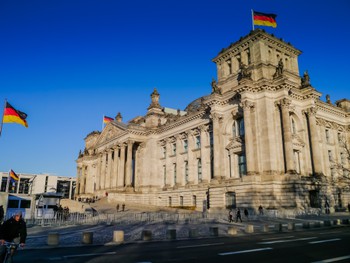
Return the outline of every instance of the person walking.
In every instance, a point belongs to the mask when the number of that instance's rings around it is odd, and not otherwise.
[[[236,216],[236,221],[237,223],[239,218],[240,222],[242,222],[241,213],[240,209],[238,208],[237,207]]]
[[[263,211],[263,207],[260,205],[258,209],[259,211],[259,215],[263,215],[264,214]]]
[[[229,223],[233,222],[233,212],[231,209],[229,212]]]
[[[12,217],[4,222],[0,228],[0,262],[3,262],[4,258],[6,254],[6,246],[4,245],[5,241],[8,242],[12,242],[19,243],[21,247],[24,247],[27,235],[27,229],[25,221],[22,218],[22,213],[21,211],[17,211]],[[16,250],[11,250],[11,259],[14,254]]]
[[[249,213],[246,207],[244,210],[244,214],[247,220],[249,219],[248,217],[249,215]]]

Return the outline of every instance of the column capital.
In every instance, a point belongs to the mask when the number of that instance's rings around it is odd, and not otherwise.
[[[289,108],[291,104],[291,100],[286,98],[284,98],[280,100],[280,104],[282,108]]]
[[[248,100],[245,100],[241,102],[240,105],[243,109],[244,111],[249,110],[251,110],[255,108],[255,103],[252,102]]]
[[[306,111],[306,113],[310,116],[314,116],[315,117],[317,113],[317,108],[315,107],[310,107],[312,108],[308,108]]]
[[[222,120],[223,116],[224,115],[214,112],[210,114],[209,117],[214,121],[218,121]]]

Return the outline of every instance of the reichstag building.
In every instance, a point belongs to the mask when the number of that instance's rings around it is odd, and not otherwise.
[[[332,211],[344,209],[350,201],[349,158],[350,130],[350,100],[344,98],[332,104],[328,95],[325,101],[319,100],[322,94],[313,87],[307,71],[299,74],[298,57],[302,52],[290,44],[260,29],[256,29],[221,51],[213,60],[217,68],[217,81],[212,79],[212,93],[192,101],[184,110],[173,110],[160,104],[160,94],[154,88],[146,115],[136,117],[125,123],[120,113],[101,131],[92,131],[85,139],[85,148],[77,158],[77,197],[90,198],[108,195],[108,200],[163,207],[182,207],[190,209],[216,211],[228,208],[243,207],[257,210],[260,205],[267,209],[290,211],[321,209],[328,205]]]

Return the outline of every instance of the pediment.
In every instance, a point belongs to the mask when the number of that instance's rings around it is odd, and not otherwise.
[[[103,129],[103,130],[99,138],[96,143],[96,145],[99,145],[109,141],[120,136],[120,135],[125,134],[126,130],[120,127],[118,127],[110,123]]]
[[[237,136],[232,139],[231,139],[229,143],[226,147],[227,150],[232,153],[239,153],[243,151],[243,141],[241,137]]]

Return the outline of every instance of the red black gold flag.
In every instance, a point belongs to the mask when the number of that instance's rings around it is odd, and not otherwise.
[[[277,27],[276,19],[277,15],[275,14],[270,14],[253,11],[253,17],[254,25],[265,26],[271,26],[275,28]]]
[[[114,120],[114,119],[110,117],[104,116],[103,121],[103,123],[108,123]]]
[[[27,114],[18,110],[17,110],[7,102],[6,101],[3,117],[3,123],[17,123],[23,125],[23,126],[28,127],[27,120],[26,122]]]
[[[10,172],[10,176],[11,182],[14,182],[19,180],[19,178],[17,174],[12,170]]]

